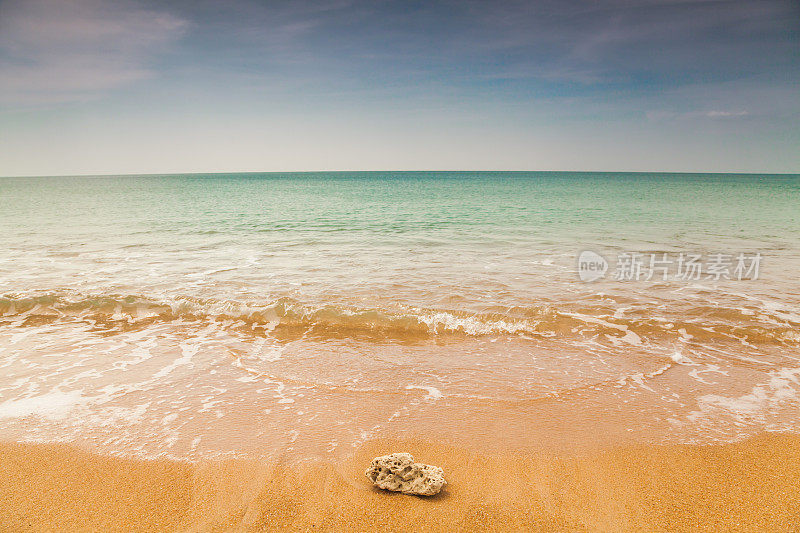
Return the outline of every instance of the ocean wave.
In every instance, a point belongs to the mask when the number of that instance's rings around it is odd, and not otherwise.
[[[716,341],[740,343],[745,345],[780,344],[795,346],[800,344],[799,324],[785,313],[767,309],[744,313],[739,309],[701,305],[678,309],[665,316],[663,305],[653,309],[651,314],[640,308],[636,314],[622,313],[607,303],[590,308],[567,302],[560,307],[550,303],[540,306],[492,307],[483,312],[409,307],[390,309],[349,307],[340,305],[313,305],[285,297],[262,303],[182,297],[158,298],[135,295],[103,295],[68,292],[53,292],[30,295],[8,294],[0,298],[0,325],[24,326],[77,320],[90,323],[104,334],[143,328],[155,322],[181,321],[190,322],[221,322],[231,328],[257,335],[281,338],[363,338],[371,340],[418,341],[432,338],[502,336],[532,337],[542,339],[558,337],[597,337],[615,344],[639,345],[649,341],[705,342]]]

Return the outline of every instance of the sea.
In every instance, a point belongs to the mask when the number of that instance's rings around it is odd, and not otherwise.
[[[0,440],[24,442],[68,442],[108,454],[188,460],[225,456],[343,457],[372,438],[407,437],[492,450],[585,447],[631,443],[710,443],[734,441],[763,432],[800,432],[800,175],[573,172],[317,172],[0,178]]]

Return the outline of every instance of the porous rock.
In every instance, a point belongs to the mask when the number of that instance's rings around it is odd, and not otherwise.
[[[406,494],[423,495],[427,496],[437,494],[446,483],[442,468],[414,462],[413,456],[408,453],[394,453],[374,458],[370,466],[365,473],[375,486],[382,489],[401,492]]]

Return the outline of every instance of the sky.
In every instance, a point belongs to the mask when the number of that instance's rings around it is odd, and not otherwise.
[[[745,0],[451,1],[274,1],[0,0],[0,176],[153,173],[343,170],[557,170],[800,173],[800,1]]]

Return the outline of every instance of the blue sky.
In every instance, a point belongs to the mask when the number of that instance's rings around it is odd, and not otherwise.
[[[500,2],[272,2],[247,0],[151,2],[99,0],[0,0],[0,175],[333,170],[411,170],[450,169],[800,172],[800,2],[788,1],[655,0]]]

